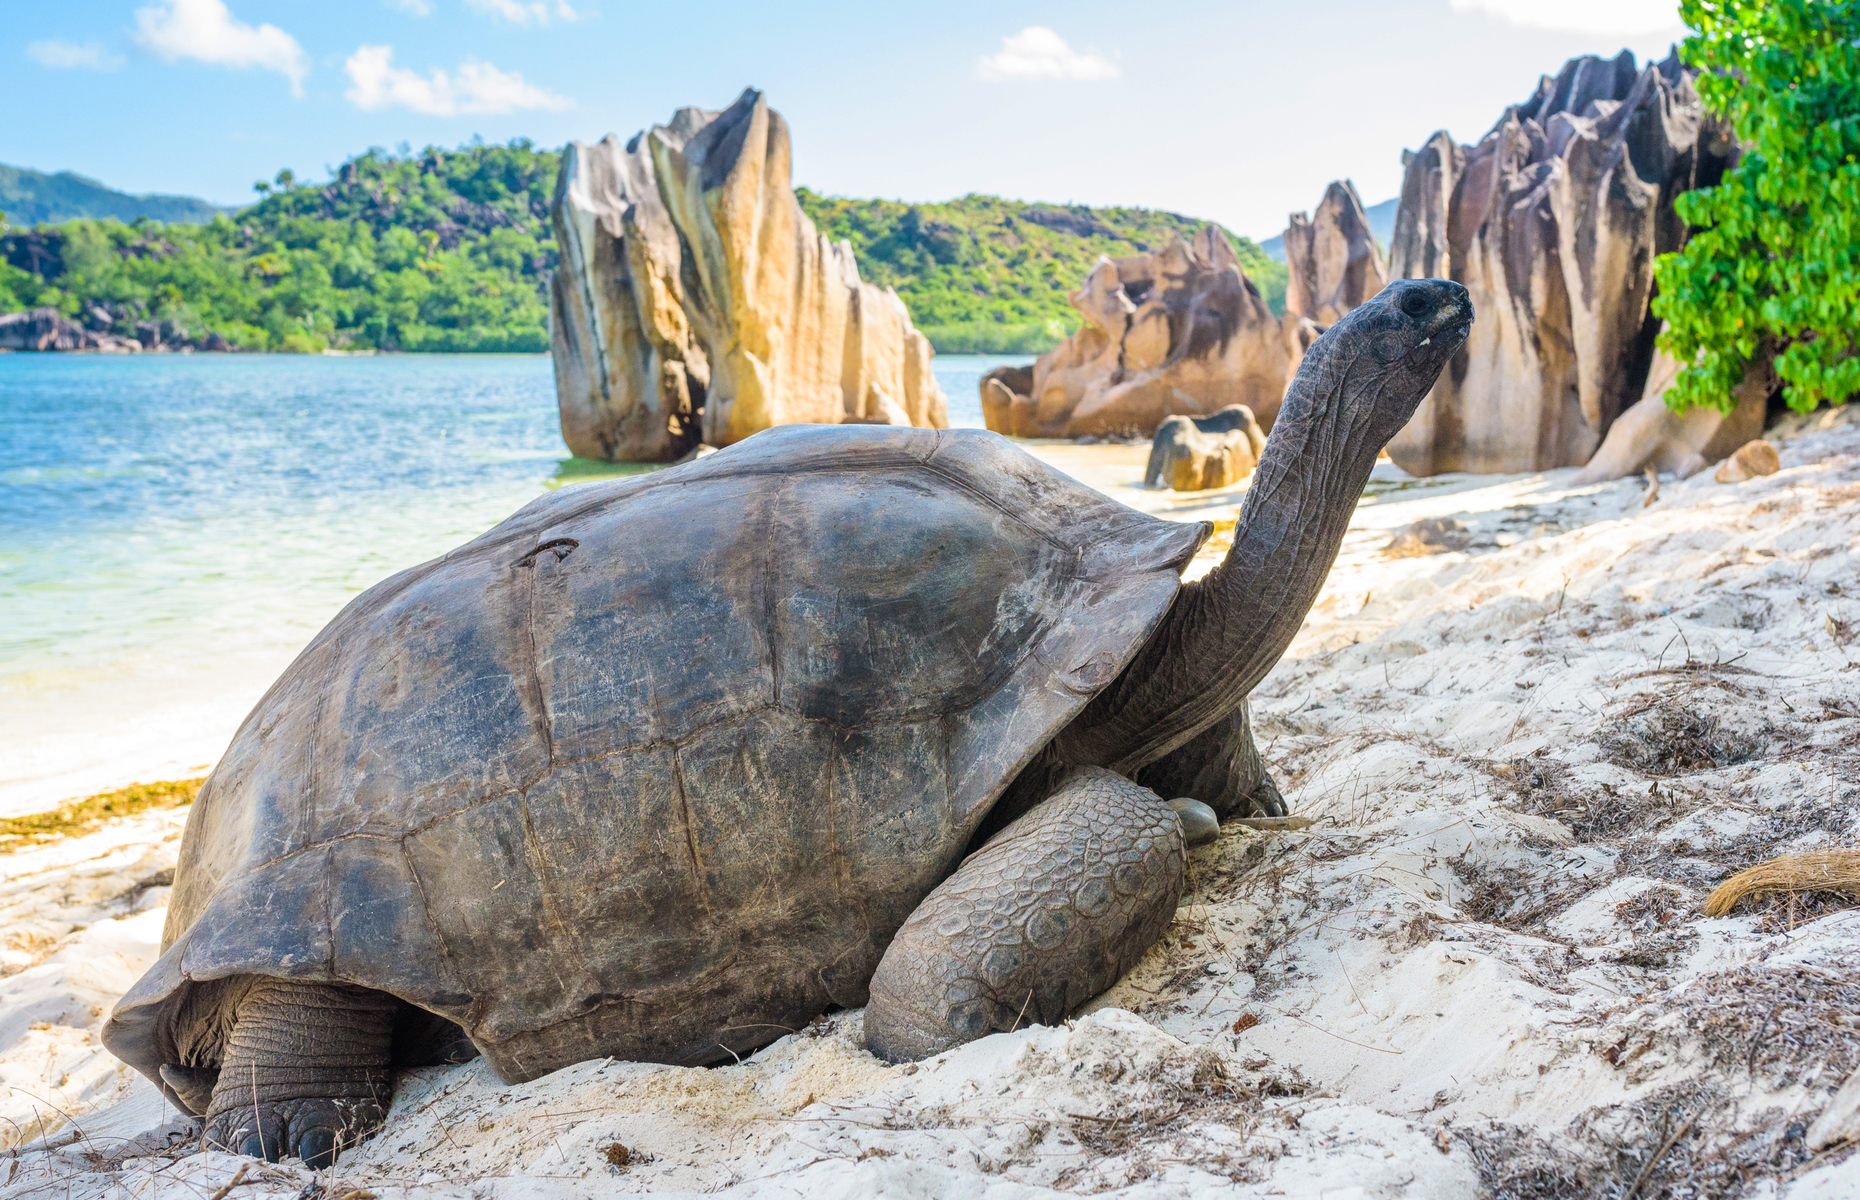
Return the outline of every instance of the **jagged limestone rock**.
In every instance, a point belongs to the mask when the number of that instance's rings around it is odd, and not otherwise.
[[[893,291],[862,282],[849,245],[828,241],[802,212],[790,185],[791,143],[785,120],[752,88],[721,113],[689,107],[622,145],[612,134],[598,144],[570,143],[563,156],[552,217],[562,260],[551,286],[551,342],[564,440],[576,455],[627,461],[674,461],[700,443],[724,447],[767,427],[795,422],[947,425],[946,404],[931,371],[932,350]]]
[[[1207,224],[1190,244],[1177,237],[1159,252],[1116,259],[1101,257],[1069,300],[1085,320],[1082,328],[1035,363],[1029,389],[1021,392],[1013,379],[992,372],[982,383],[984,417],[991,429],[1019,436],[1077,437],[1090,435],[1149,436],[1170,415],[1208,416],[1233,404],[1245,404],[1268,429],[1288,383],[1319,330],[1310,322],[1294,316],[1276,319],[1241,267],[1223,230]]]
[[[1321,326],[1328,326],[1381,290],[1389,280],[1387,268],[1354,185],[1348,180],[1331,182],[1312,217],[1293,212],[1283,236],[1288,272],[1285,311],[1308,318]]]
[[[1471,338],[1389,452],[1402,468],[1420,476],[1449,471],[1518,472],[1584,464],[1617,419],[1643,396],[1653,361],[1657,322],[1648,314],[1654,255],[1678,248],[1684,232],[1672,202],[1683,191],[1715,184],[1736,153],[1726,131],[1705,115],[1689,71],[1675,56],[1639,70],[1625,51],[1618,59],[1574,58],[1527,102],[1510,108],[1476,146],[1460,147],[1441,131],[1410,155],[1390,251],[1394,277],[1448,277],[1465,284],[1481,317]]]

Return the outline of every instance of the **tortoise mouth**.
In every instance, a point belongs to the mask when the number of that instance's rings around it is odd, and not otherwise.
[[[1424,351],[1443,352],[1450,353],[1460,347],[1469,337],[1474,318],[1469,314],[1460,320],[1430,335],[1415,346],[1408,357],[1421,356]]]

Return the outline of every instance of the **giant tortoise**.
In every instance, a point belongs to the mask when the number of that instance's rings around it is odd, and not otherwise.
[[[704,1065],[754,1051],[835,1006],[864,1006],[868,1047],[892,1061],[935,1053],[995,1029],[1059,1020],[1126,970],[1171,920],[1185,864],[1183,825],[1162,797],[1195,797],[1223,816],[1284,811],[1251,741],[1245,698],[1285,650],[1323,583],[1378,451],[1409,418],[1471,326],[1467,292],[1449,281],[1402,280],[1347,316],[1313,345],[1287,395],[1224,562],[1197,584],[1179,578],[1209,528],[1156,519],[1109,501],[989,433],[847,426],[775,428],[685,467],[547,494],[469,544],[370,588],[320,632],[247,717],[189,816],[159,960],[116,1007],[103,1040],[204,1123],[211,1141],[249,1154],[324,1162],[381,1124],[394,1068],[479,1053],[509,1083],[598,1056]]]

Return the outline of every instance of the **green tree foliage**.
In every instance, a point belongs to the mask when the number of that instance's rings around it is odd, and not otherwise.
[[[1175,236],[1192,239],[1204,222],[1170,213],[1130,208],[1055,207],[972,195],[942,204],[921,204],[826,197],[797,188],[803,209],[829,239],[850,241],[864,279],[897,289],[916,323],[940,352],[1036,353],[1050,348],[1081,323],[1065,295],[1080,286],[1098,256],[1120,257],[1159,249]],[[1282,310],[1287,268],[1270,260],[1252,241],[1227,234],[1246,272],[1276,313]]]
[[[1675,409],[1705,404],[1727,410],[1751,360],[1768,345],[1781,349],[1776,363],[1790,406],[1804,411],[1860,393],[1860,356],[1854,355],[1860,330],[1860,0],[1682,0],[1682,16],[1696,33],[1684,43],[1685,60],[1707,69],[1698,82],[1707,108],[1730,119],[1744,154],[1719,186],[1680,195],[1676,211],[1695,229],[1685,249],[1658,259],[1655,313],[1666,321],[1663,346],[1687,366],[1666,395]]]
[[[538,351],[548,348],[545,283],[556,257],[547,217],[559,158],[520,139],[504,146],[474,146],[395,156],[376,149],[350,160],[325,187],[299,185],[287,170],[279,172],[272,194],[248,210],[201,225],[85,220],[9,234],[0,240],[0,311],[48,305],[74,316],[103,312],[127,335],[139,320],[160,319],[187,333],[218,333],[237,346],[263,350],[316,351],[327,348],[469,351]]]

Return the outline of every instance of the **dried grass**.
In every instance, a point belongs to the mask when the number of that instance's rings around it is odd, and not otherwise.
[[[1860,850],[1849,849],[1783,856],[1737,873],[1714,890],[1705,901],[1704,911],[1707,916],[1718,917],[1727,915],[1743,900],[1766,895],[1823,892],[1860,897]]]
[[[1597,738],[1604,759],[1645,775],[1664,777],[1720,768],[1745,762],[1761,754],[1767,743],[1766,731],[1743,729],[1725,724],[1720,713],[1684,702],[1685,694],[1695,688],[1683,687],[1659,696],[1642,697],[1615,719],[1615,724]],[[1723,681],[1712,680],[1708,686],[1724,687]]]

